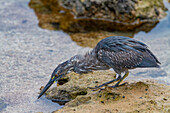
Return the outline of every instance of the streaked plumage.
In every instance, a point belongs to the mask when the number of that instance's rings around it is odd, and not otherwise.
[[[52,75],[50,80],[46,86],[40,94],[38,98],[40,98],[44,93],[53,83],[53,82],[58,80],[70,72],[73,71],[80,74],[85,73],[91,72],[95,70],[106,70],[112,68],[113,68],[115,72],[119,75],[118,78],[105,83],[99,86],[94,87],[99,88],[103,86],[107,85],[113,82],[118,81],[113,87],[118,87],[120,83],[124,78],[128,76],[128,70],[131,69],[136,68],[159,67],[160,62],[158,60],[148,48],[145,44],[141,42],[131,38],[122,36],[112,36],[104,39],[99,42],[93,50],[87,53],[83,56],[84,55],[77,55],[73,57],[65,62],[57,66],[57,67],[52,74]],[[121,72],[125,72],[125,76],[121,77]]]
[[[100,61],[105,63],[115,70],[115,72],[120,74],[122,72],[128,69],[131,69],[139,67],[159,67],[158,63],[160,63],[150,50],[149,50],[145,44],[134,39],[126,37],[120,36],[114,36],[106,38],[99,42],[95,48],[96,56],[97,54],[98,58]]]

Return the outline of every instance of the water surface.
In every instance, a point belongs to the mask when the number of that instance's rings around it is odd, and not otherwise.
[[[46,84],[52,72],[56,65],[60,63],[74,55],[84,50],[73,42],[67,34],[61,31],[51,31],[39,28],[38,25],[38,21],[35,15],[33,10],[28,7],[29,0],[1,0],[0,3],[0,46],[1,44],[0,51],[0,91],[1,89],[0,98],[0,111],[4,113],[24,113],[47,112],[51,112],[61,107],[56,103],[51,102],[44,98],[37,100],[39,89],[41,86]]]

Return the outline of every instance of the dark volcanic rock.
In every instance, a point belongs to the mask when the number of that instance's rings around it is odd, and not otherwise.
[[[159,19],[163,18],[166,14],[165,12],[166,10],[162,0],[107,0],[54,0],[49,0],[51,1],[43,0],[37,0],[35,1],[31,0],[29,6],[34,9],[35,12],[38,17],[39,21],[39,25],[43,28],[55,30],[56,29],[61,29],[68,32],[79,32],[100,31],[98,30],[107,31],[113,31],[117,30],[122,31],[133,31],[137,32],[142,30],[147,32],[151,30],[159,21]]]
[[[134,0],[60,0],[61,4],[72,11],[75,16],[75,17],[79,18],[83,18],[104,19],[112,21],[114,20],[117,21],[134,21],[130,19],[134,19],[135,15],[134,13],[133,15],[134,8],[136,1]]]

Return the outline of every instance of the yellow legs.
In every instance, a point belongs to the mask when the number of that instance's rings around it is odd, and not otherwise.
[[[128,82],[126,82],[122,84],[119,83],[122,82],[129,74],[128,70],[123,77],[113,86],[109,86],[107,87],[115,88],[126,84]],[[119,84],[120,84],[120,85],[119,86]]]

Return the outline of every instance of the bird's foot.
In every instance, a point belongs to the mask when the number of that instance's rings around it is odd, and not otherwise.
[[[91,91],[96,91],[100,89],[100,90],[104,90],[106,88],[100,88],[104,86],[97,86],[93,87],[86,87],[93,90]]]
[[[101,90],[106,89],[101,87],[106,86],[109,84],[107,83],[105,83],[103,84],[98,86],[92,87],[88,87],[88,88],[93,90],[94,91],[98,90],[99,89]]]
[[[100,87],[106,86],[107,88],[108,84],[110,84],[116,81],[120,80],[120,76],[116,79],[114,79],[110,81],[104,83],[98,86],[92,87],[88,87],[89,89],[93,89],[93,91],[95,91],[99,89],[102,90],[106,88],[102,88]]]
[[[110,88],[115,88],[123,86],[129,83],[126,82],[124,83],[119,85],[117,84],[113,86],[106,86]]]

